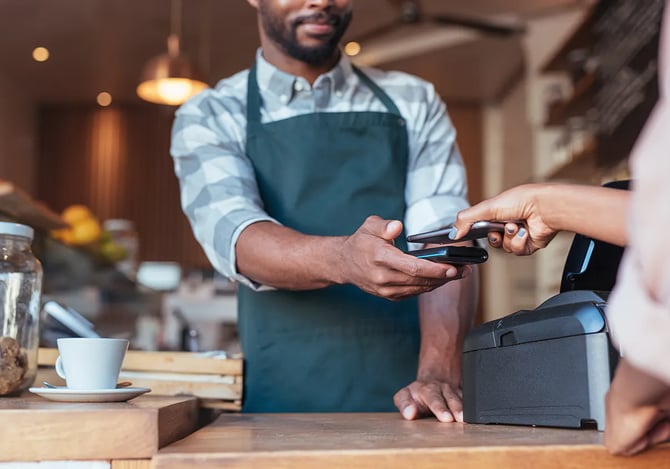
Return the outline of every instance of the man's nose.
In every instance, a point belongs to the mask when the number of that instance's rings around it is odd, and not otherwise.
[[[306,5],[310,8],[322,8],[333,5],[334,0],[309,0]]]

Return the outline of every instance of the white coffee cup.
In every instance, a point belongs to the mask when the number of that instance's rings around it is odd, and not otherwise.
[[[58,375],[65,380],[68,388],[82,390],[115,389],[123,360],[129,344],[128,339],[106,338],[59,338],[57,342],[59,354],[55,364],[55,368]]]

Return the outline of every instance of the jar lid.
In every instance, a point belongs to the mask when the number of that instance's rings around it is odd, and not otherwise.
[[[34,234],[34,229],[26,225],[16,223],[6,222],[0,222],[0,235],[4,234],[18,236],[26,238],[32,241]]]

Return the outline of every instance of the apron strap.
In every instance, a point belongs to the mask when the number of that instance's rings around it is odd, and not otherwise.
[[[261,122],[260,107],[261,109],[261,100],[256,75],[257,77],[256,69],[257,71],[256,62],[256,60],[248,73],[247,96],[247,127],[250,124],[257,124]]]
[[[402,117],[398,109],[386,92],[385,92],[375,83],[361,70],[357,67],[352,64],[352,68],[353,70],[363,82],[365,84],[370,88],[373,93],[385,106],[389,112],[400,117]]]

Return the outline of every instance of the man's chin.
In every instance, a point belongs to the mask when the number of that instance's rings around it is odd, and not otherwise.
[[[333,47],[329,45],[319,44],[319,47],[305,47],[304,45],[299,49],[287,50],[288,54],[297,59],[315,66],[322,65],[328,62],[336,56],[337,52],[337,47]]]
[[[317,49],[327,47],[332,42],[333,38],[333,33],[325,33],[321,34],[311,33],[304,32],[304,34],[300,35],[298,39],[298,44],[300,48],[307,49]]]

